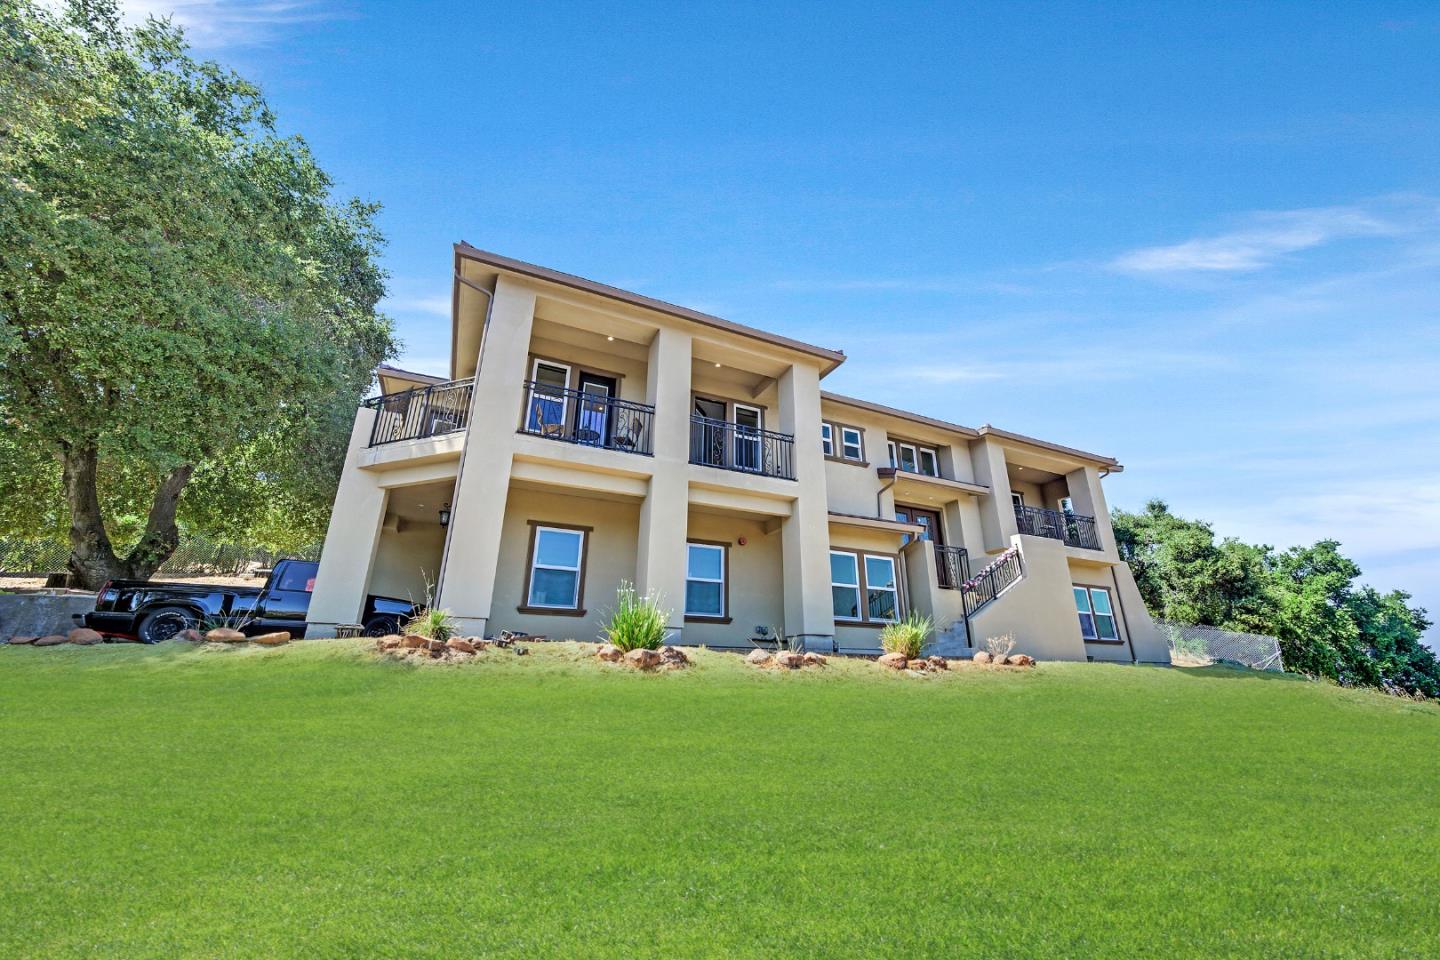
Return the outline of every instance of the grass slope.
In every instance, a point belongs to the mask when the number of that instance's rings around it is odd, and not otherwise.
[[[0,957],[739,957],[1415,957],[1440,949],[1440,710],[1363,693],[1240,672],[1050,664],[1024,674],[971,671],[935,678],[885,675],[857,661],[812,674],[761,673],[716,653],[688,672],[645,677],[585,660],[575,645],[536,645],[528,659],[494,651],[465,666],[381,664],[351,643],[315,641],[277,650],[0,648],[0,757],[5,807],[0,855]]]

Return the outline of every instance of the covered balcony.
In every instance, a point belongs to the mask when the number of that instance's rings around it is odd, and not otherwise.
[[[1018,531],[1023,534],[1059,540],[1072,547],[1094,550],[1102,549],[1094,517],[1080,515],[1064,510],[1057,510],[1016,504],[1015,509]]]
[[[373,447],[400,441],[423,439],[463,431],[468,427],[473,391],[473,377],[380,395],[365,401],[364,406],[376,411],[368,446]]]
[[[689,462],[696,464],[789,480],[795,480],[793,435],[761,429],[757,423],[733,422],[694,413],[691,418]]]
[[[620,399],[582,381],[582,390],[571,389],[553,381],[533,380],[524,382],[525,397],[520,432],[562,442],[648,456],[653,455],[654,407],[643,403]],[[548,369],[542,365],[536,368],[541,375]]]

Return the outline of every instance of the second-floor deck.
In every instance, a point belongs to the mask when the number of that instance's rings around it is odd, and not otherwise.
[[[1100,543],[1095,518],[1053,509],[1016,505],[1015,512],[1019,533],[1063,541],[1069,546],[1093,550],[1103,549]]]

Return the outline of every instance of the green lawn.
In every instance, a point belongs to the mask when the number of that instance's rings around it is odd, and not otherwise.
[[[591,662],[572,644],[536,645],[528,659],[493,651],[464,666],[381,663],[350,641],[315,641],[275,650],[120,646],[86,649],[0,648],[0,788],[0,957],[883,957],[1419,957],[1440,954],[1440,709],[1276,676],[1074,664],[1006,674],[975,670],[932,678],[881,674],[873,664],[850,661],[814,674],[758,673],[727,654],[702,654],[694,670],[650,677]]]

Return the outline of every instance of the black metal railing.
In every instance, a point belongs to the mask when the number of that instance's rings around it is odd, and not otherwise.
[[[794,472],[793,436],[699,416],[691,415],[690,463],[793,480]]]
[[[974,576],[963,581],[961,587],[964,615],[968,618],[999,595],[1023,576],[1023,568],[1019,550],[1012,547]]]
[[[403,440],[419,439],[465,430],[468,425],[473,389],[473,379],[463,379],[366,399],[364,405],[376,411],[369,446],[375,446]]]
[[[934,547],[937,561],[937,579],[939,587],[945,589],[959,589],[964,582],[970,579],[968,553],[965,549],[936,543]]]
[[[527,380],[524,384],[525,400],[520,432],[564,442],[645,455],[653,454],[654,407],[648,405],[622,400],[605,395],[573,390]]]
[[[1059,540],[1070,546],[1097,550],[1101,549],[1095,518],[1051,509],[1016,505],[1015,511],[1019,533]]]

